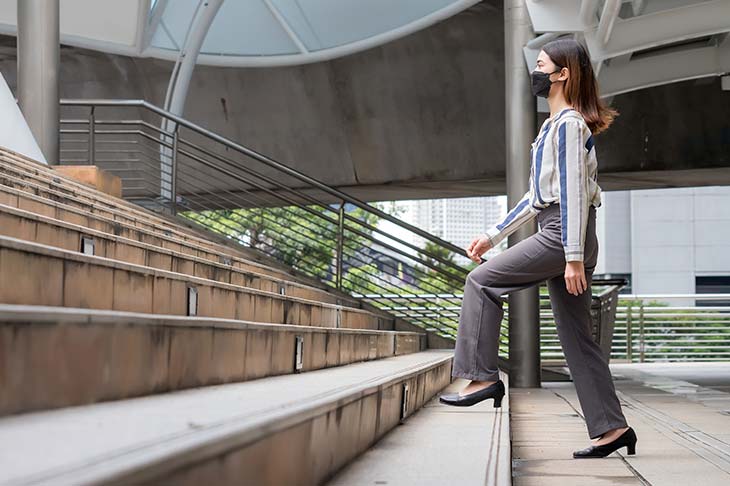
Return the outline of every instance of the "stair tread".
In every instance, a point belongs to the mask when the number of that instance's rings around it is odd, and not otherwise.
[[[165,459],[184,460],[196,454],[196,448],[215,443],[247,443],[275,430],[286,428],[306,418],[320,414],[411,374],[440,365],[453,357],[453,350],[427,350],[422,352],[291,375],[282,375],[239,383],[203,387],[162,394],[0,418],[0,444],[13,444],[0,454],[0,484],[77,484],[89,481],[111,480],[131,468],[152,467]]]
[[[464,486],[494,484],[507,485],[511,477],[509,419],[509,392],[507,392],[500,408],[493,408],[493,400],[489,399],[467,408],[450,406],[439,402],[439,394],[435,396],[407,421],[406,426],[396,428],[333,476],[324,486],[368,486],[376,484],[396,484],[400,486],[426,486],[457,485]],[[442,393],[457,393],[470,381],[456,378]],[[502,370],[499,375],[508,388],[508,375]],[[418,451],[414,451],[414,444],[418,444]]]
[[[49,323],[60,323],[82,322],[86,324],[118,323],[121,318],[126,324],[154,325],[159,324],[185,326],[202,326],[241,328],[246,327],[261,328],[274,326],[278,329],[285,330],[310,331],[314,332],[319,330],[373,334],[380,334],[389,333],[401,335],[422,335],[424,331],[384,330],[340,327],[336,328],[326,326],[287,324],[282,323],[199,316],[184,316],[168,314],[157,314],[101,309],[88,309],[84,308],[34,305],[21,305],[0,303],[0,322]]]
[[[199,232],[192,233],[187,226],[182,224],[157,217],[149,217],[131,212],[127,208],[108,204],[104,206],[94,201],[78,203],[88,208],[97,209],[112,215],[114,222],[120,222],[125,225],[135,227],[138,222],[172,233],[177,233],[184,240],[192,245],[201,247],[206,246],[209,250],[211,245],[220,250],[230,250],[230,255],[245,260],[246,256],[242,255],[238,249],[223,245],[216,241],[201,236]],[[16,179],[16,183],[46,192],[57,197],[49,198],[27,192],[10,185],[3,185],[11,191],[23,193],[29,196],[39,199],[50,205],[60,205],[66,208],[72,208],[79,212],[85,212],[85,210],[75,205],[67,204],[68,200],[75,200],[76,196],[63,194],[53,188],[47,188],[37,185],[33,180],[17,179],[11,176],[5,175],[10,180]],[[90,214],[96,218],[105,219],[92,211]],[[155,216],[155,213],[145,209],[149,213]],[[278,271],[282,269],[273,269]],[[143,228],[136,228],[142,230]]]
[[[83,204],[114,214],[132,223],[137,222],[152,225],[156,224],[168,231],[177,233],[184,240],[193,245],[212,245],[223,253],[246,261],[252,264],[263,266],[277,272],[286,273],[286,269],[257,261],[247,254],[247,247],[236,248],[217,240],[217,234],[205,235],[199,230],[190,228],[188,221],[178,221],[165,217],[150,210],[121,199],[114,198],[110,200],[94,200]],[[85,187],[80,191],[75,191],[69,195],[62,194],[58,189],[51,187],[46,188],[41,186],[41,190],[69,199],[74,199],[85,196]],[[30,180],[5,175],[11,179],[30,187],[39,187],[33,179],[31,174],[27,174]],[[56,199],[40,197],[50,203],[57,203]],[[56,179],[61,177],[54,173],[48,176]],[[15,190],[13,186],[5,186]],[[0,163],[4,160],[0,159]]]
[[[238,268],[201,257],[185,253],[139,241],[56,219],[46,216],[37,214],[0,203],[0,213],[5,213],[22,218],[28,218],[40,223],[84,233],[86,235],[124,244],[145,250],[150,250],[160,254],[207,265],[216,268],[269,280],[274,280],[301,288],[321,293],[322,297],[339,298],[342,305],[357,308],[359,303],[354,299],[349,299],[332,293],[326,289],[306,284],[286,274],[275,276],[249,269]],[[61,246],[29,241],[63,250],[71,251]],[[117,261],[131,263],[125,260],[113,258]],[[15,237],[3,234],[1,236]],[[241,259],[237,260],[250,264]]]
[[[349,312],[369,315],[375,317],[380,315],[364,309],[350,307],[346,305],[330,303],[301,297],[282,295],[269,291],[232,284],[200,277],[112,259],[98,256],[84,254],[26,240],[0,235],[0,249],[9,249],[23,251],[85,263],[91,263],[115,268],[133,272],[159,276],[167,276],[193,283],[199,283],[217,287],[238,290],[253,294],[276,297],[311,305],[318,305],[331,308],[344,308]]]
[[[221,255],[227,256],[251,267],[257,267],[261,273],[274,275],[278,278],[311,288],[331,293],[343,299],[348,299],[345,295],[334,294],[332,289],[307,275],[294,273],[269,257],[262,259],[263,255],[254,255],[250,254],[251,249],[246,247],[238,248],[233,247],[230,242],[219,241],[220,235],[214,234],[206,235],[201,231],[189,226],[190,222],[185,220],[177,221],[166,216],[132,204],[131,206],[151,216],[156,220],[165,222],[169,227],[166,231],[174,231],[186,237],[175,242],[183,245],[200,249],[206,252],[213,252],[210,247],[201,246],[201,243],[214,245]],[[46,204],[63,207],[66,211],[77,212],[84,212],[73,206],[68,206],[53,199],[42,198]],[[112,222],[146,234],[148,233],[144,228],[139,228],[128,222],[121,222],[115,220]],[[154,237],[170,240],[178,240],[176,236],[150,233]],[[94,213],[89,213],[89,216],[102,220],[108,219]],[[102,209],[106,211],[119,212],[121,207]],[[146,217],[133,220],[151,224]],[[5,186],[11,191],[21,191],[9,186]],[[119,200],[127,207],[130,203],[124,200]],[[358,306],[353,299],[350,306]],[[30,198],[37,198],[38,196],[27,194]],[[194,238],[197,242],[186,238]]]

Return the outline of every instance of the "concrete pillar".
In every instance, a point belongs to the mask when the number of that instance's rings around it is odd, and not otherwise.
[[[59,0],[17,0],[18,45],[17,50],[18,79],[17,84],[18,104],[40,148],[49,164],[59,164],[59,76],[60,54],[59,11]]]
[[[530,146],[536,135],[536,99],[531,93],[529,72],[523,56],[523,46],[534,37],[525,0],[504,0],[505,36],[505,80],[506,170],[508,205],[513,208],[528,189],[530,169]],[[539,299],[539,288],[535,287],[509,294],[509,339],[510,387],[540,387]],[[512,246],[537,231],[537,222],[534,218],[508,237],[508,245]]]

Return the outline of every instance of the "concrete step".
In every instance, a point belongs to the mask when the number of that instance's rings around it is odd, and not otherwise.
[[[52,182],[56,185],[64,186],[75,193],[87,195],[114,206],[128,209],[134,213],[157,217],[156,214],[124,199],[113,196],[109,194],[66,174],[63,170],[55,169],[69,166],[49,166],[26,156],[0,147],[0,163],[6,170],[11,169],[19,170],[26,175],[31,174]]]
[[[94,190],[81,185],[80,189],[67,186],[79,183],[72,180],[64,180],[54,173],[47,173],[48,169],[40,167],[33,170],[15,167],[7,163],[0,154],[0,186],[7,186],[41,198],[40,202],[49,201],[59,201],[67,206],[82,210],[82,214],[91,214],[103,216],[109,219],[154,233],[160,233],[173,237],[177,241],[186,242],[219,254],[233,255],[252,260],[252,253],[245,248],[231,243],[221,244],[226,239],[212,233],[203,236],[200,231],[193,229],[187,224],[178,223],[140,207],[133,209],[128,202],[122,199],[110,200],[108,196],[100,200],[94,197],[89,197],[85,191]],[[268,258],[264,264],[275,267],[279,272],[292,272],[279,263]],[[41,212],[45,209],[42,204],[38,206],[34,205],[27,209],[40,214],[50,214]],[[11,205],[13,202],[4,202]]]
[[[181,241],[167,232],[147,230],[98,215],[91,212],[48,200],[38,196],[0,184],[0,204],[25,211],[29,213],[72,224],[109,235],[117,236],[163,249],[212,261],[218,261],[237,269],[252,273],[270,276],[276,279],[297,282],[304,287],[321,291],[334,296],[334,300],[354,307],[361,306],[360,302],[319,282],[303,278],[291,271],[287,272],[231,254],[222,253],[206,248],[202,248],[191,242]]]
[[[38,194],[33,185],[22,181],[16,182],[0,174],[0,203],[59,220],[73,223],[107,233],[127,237],[165,248],[175,249],[184,253],[211,258],[216,255],[253,267],[257,267],[259,272],[281,276],[291,276],[291,272],[275,269],[238,256],[227,248],[212,246],[208,244],[202,245],[197,241],[186,239],[168,230],[159,228],[146,222],[130,219],[126,216],[95,206],[67,204],[73,202],[66,198],[40,191],[41,195]]]
[[[438,486],[447,485],[470,486],[509,486],[511,482],[511,451],[509,423],[509,386],[507,373],[500,372],[500,377],[508,390],[500,408],[494,409],[491,398],[470,407],[457,407],[441,404],[436,395],[404,424],[391,432],[359,457],[341,470],[328,482],[325,486],[369,486],[379,484],[406,486]],[[465,387],[470,381],[458,378],[440,393],[456,393]]]
[[[133,399],[0,418],[0,444],[11,444],[0,456],[0,485],[85,485],[89,484],[148,485],[250,484],[269,485],[320,484],[411,415],[449,383],[453,351],[429,350],[421,352],[294,375],[284,375],[241,383],[213,386]]]
[[[259,251],[233,243],[222,235],[209,231],[203,232],[201,227],[184,218],[175,218],[146,209],[140,206],[106,194],[35,161],[7,153],[0,148],[0,165],[3,169],[7,185],[18,187],[54,200],[61,200],[84,209],[95,209],[103,212],[112,211],[118,221],[131,218],[136,226],[152,225],[152,229],[162,229],[185,241],[196,242],[200,245],[209,247],[219,253],[232,254],[263,264],[283,272],[298,276],[310,285],[321,284],[317,280],[294,271],[275,259]]]
[[[10,182],[11,186],[15,184],[20,188],[11,187],[3,184],[3,180],[9,178],[0,170],[0,203],[52,218],[147,243],[214,261],[224,257],[234,266],[289,280],[293,279],[307,286],[326,290],[336,296],[340,303],[350,306],[358,306],[394,323],[390,328],[419,332],[422,328],[401,318],[397,318],[369,303],[354,300],[344,292],[339,292],[325,284],[291,269],[285,270],[226,253],[229,249],[223,245],[219,245],[219,249],[207,249],[198,245],[199,237],[187,241],[179,239],[173,232],[152,227],[143,220],[128,221],[126,211],[109,210],[96,205],[81,204],[78,208],[67,204],[69,198],[61,194],[52,194],[40,187],[35,188],[25,181]],[[434,332],[428,332],[429,348],[453,348],[453,340],[442,337]],[[38,172],[49,171],[45,166],[30,161],[26,163],[36,167],[34,171]],[[94,189],[79,185],[79,191],[94,191]],[[0,166],[4,165],[4,158],[0,150]],[[44,194],[48,197],[38,196],[37,192]]]
[[[216,244],[210,240],[209,234],[203,234],[198,230],[185,225],[181,225],[175,219],[148,209],[124,199],[113,196],[81,182],[61,171],[64,166],[48,166],[18,154],[10,153],[0,147],[0,166],[9,174],[68,195],[97,206],[113,209],[120,209],[127,214],[145,220],[154,221],[157,225],[170,227],[187,235],[211,244]],[[235,250],[235,247],[228,247],[229,250]]]
[[[173,315],[228,318],[261,322],[361,329],[391,329],[392,321],[368,311],[280,294],[108,259],[96,256],[91,256],[0,235],[0,303],[23,305],[45,305]]]
[[[0,235],[16,238],[70,251],[78,251],[110,259],[208,279],[317,301],[344,305],[359,309],[360,303],[354,299],[345,299],[325,290],[304,285],[295,281],[272,276],[234,266],[232,261],[211,260],[93,229],[78,224],[70,223],[9,206],[0,204]]]
[[[0,304],[0,415],[11,414],[153,394],[200,386],[245,381],[282,374],[304,372],[421,351],[426,348],[420,334],[411,332],[286,325],[226,319],[199,318],[44,306],[20,306]]]
[[[0,185],[4,184],[38,195],[47,200],[61,201],[70,206],[83,209],[85,213],[93,213],[103,215],[119,222],[126,222],[132,226],[153,231],[161,231],[179,241],[190,243],[218,254],[238,257],[259,265],[268,267],[273,271],[296,277],[305,284],[326,288],[324,284],[311,277],[295,271],[273,258],[254,249],[243,247],[230,241],[221,235],[208,231],[204,232],[188,220],[181,218],[173,218],[151,211],[122,199],[115,198],[57,172],[45,165],[8,153],[0,148],[0,175],[5,175],[0,180]]]
[[[54,171],[50,167],[30,161],[18,162],[16,158],[8,157],[0,152],[0,166],[3,170],[0,174],[0,183],[40,195],[47,199],[60,201],[84,209],[94,209],[100,214],[150,230],[161,229],[169,231],[180,240],[193,241],[201,246],[219,251],[223,249],[218,244],[193,234],[150,211],[121,199],[112,197]]]

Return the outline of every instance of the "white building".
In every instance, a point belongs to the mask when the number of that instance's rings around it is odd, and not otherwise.
[[[494,197],[477,197],[446,199],[418,200],[406,202],[407,212],[403,215],[403,219],[420,228],[458,246],[464,248],[477,236],[484,233],[486,229],[506,214],[506,196],[496,196]],[[457,262],[465,264],[471,261],[465,257],[457,257]],[[487,252],[486,258],[500,250],[501,244],[497,249]],[[412,241],[415,245],[422,246],[423,241]]]
[[[603,205],[597,210],[597,232],[599,240],[599,259],[594,275],[625,276],[631,281],[630,293],[649,294],[730,293],[730,254],[727,250],[730,239],[730,186],[702,186],[690,188],[674,188],[602,192]],[[695,305],[694,299],[680,301],[672,299],[673,305]]]

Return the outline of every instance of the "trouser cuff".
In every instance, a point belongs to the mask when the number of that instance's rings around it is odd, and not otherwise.
[[[481,381],[495,381],[499,380],[499,372],[493,373],[470,373],[453,370],[452,377],[458,377],[472,380]]]

